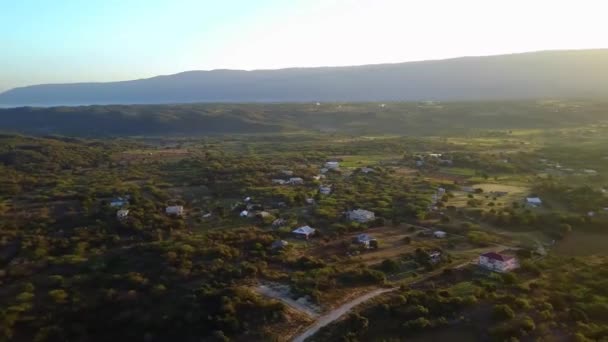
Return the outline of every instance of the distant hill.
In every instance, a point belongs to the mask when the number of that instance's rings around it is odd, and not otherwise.
[[[116,105],[37,108],[27,107],[0,109],[0,132],[23,133],[41,135],[94,136],[194,136],[203,135],[300,132],[314,132],[354,134],[434,135],[494,130],[505,132],[511,129],[538,129],[580,126],[608,121],[608,101],[587,100],[583,101],[551,101],[511,100],[513,101],[435,102],[337,103],[316,103],[248,104],[190,104],[168,105]]]
[[[248,71],[234,70],[190,71],[177,74],[130,81],[101,83],[52,84],[16,88],[0,94],[0,105],[9,106],[31,105],[152,104],[204,102],[261,102],[408,101],[431,100],[449,101],[458,100],[493,100],[547,98],[608,98],[608,49],[592,50],[552,51],[482,57],[466,57],[443,60],[343,67],[299,68]]]

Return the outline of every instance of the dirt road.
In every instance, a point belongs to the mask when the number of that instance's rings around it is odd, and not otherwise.
[[[350,311],[354,307],[379,295],[398,289],[396,286],[395,288],[381,289],[377,289],[354,299],[329,312],[316,320],[315,323],[306,330],[297,336],[291,341],[295,342],[302,342],[311,336],[318,332],[318,330],[340,318],[342,316]]]

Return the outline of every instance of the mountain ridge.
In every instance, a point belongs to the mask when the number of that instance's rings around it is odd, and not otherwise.
[[[543,98],[599,98],[608,97],[608,49],[559,50],[488,56],[469,56],[446,59],[350,66],[241,70],[230,69],[196,70],[125,81],[41,84],[15,88],[0,94],[0,105],[31,105],[144,104],[231,102],[299,102],[322,101],[329,102],[350,101],[357,102],[438,100],[442,101],[497,100]]]

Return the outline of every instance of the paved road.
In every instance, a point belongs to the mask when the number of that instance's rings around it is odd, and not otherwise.
[[[398,289],[397,287],[385,289],[385,288],[375,290],[356,298],[329,312],[315,321],[316,322],[306,330],[293,339],[292,342],[302,342],[316,333],[323,327],[335,321],[348,312],[353,308],[358,305],[379,295]]]

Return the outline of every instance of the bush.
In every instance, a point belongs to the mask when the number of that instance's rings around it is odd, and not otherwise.
[[[499,305],[495,305],[493,309],[493,315],[495,319],[501,320],[510,319],[514,317],[515,313],[508,304],[501,304]]]

